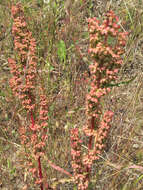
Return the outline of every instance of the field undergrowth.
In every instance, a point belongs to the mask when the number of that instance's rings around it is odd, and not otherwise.
[[[111,9],[119,19],[118,24],[123,32],[129,32],[124,47],[125,54],[121,55],[123,62],[118,72],[116,82],[105,85],[110,87],[111,91],[102,98],[101,104],[103,112],[110,109],[114,114],[110,124],[110,128],[108,136],[104,142],[105,146],[103,150],[99,155],[99,159],[93,161],[91,169],[87,168],[85,173],[90,171],[90,177],[84,174],[90,181],[88,190],[143,190],[143,79],[143,2],[140,0],[108,0],[104,1],[86,0],[22,0],[18,1],[4,0],[0,0],[0,167],[0,189],[5,190],[35,190],[42,189],[42,185],[46,185],[43,189],[68,190],[76,190],[80,188],[71,176],[74,176],[74,171],[72,166],[71,143],[71,130],[78,129],[80,138],[84,144],[81,147],[81,151],[85,153],[90,149],[86,144],[88,144],[88,138],[82,130],[87,121],[86,102],[86,95],[89,91],[91,73],[90,66],[94,60],[88,52],[90,44],[90,34],[88,26],[88,19],[95,17],[100,20],[104,18],[106,13]],[[26,25],[23,36],[27,34],[29,38],[31,50],[29,51],[36,53],[35,59],[37,64],[35,74],[34,71],[35,67],[33,65],[29,78],[34,76],[36,82],[31,81],[32,87],[27,87],[26,95],[37,103],[30,104],[35,107],[25,110],[25,104],[21,103],[22,99],[15,95],[13,90],[10,85],[10,81],[12,77],[9,61],[11,59],[21,60],[21,56],[20,51],[15,49],[15,37],[16,33],[13,32],[14,21],[14,17],[11,12],[12,8],[16,3],[20,3],[23,11],[19,14],[25,17]],[[33,150],[31,143],[34,138],[28,128],[30,125],[34,134],[38,134],[38,140],[45,145]],[[22,143],[21,127],[24,127],[27,132],[27,139],[28,145]],[[36,162],[37,151],[42,157],[41,162]],[[25,77],[26,66],[24,65],[20,71]],[[41,179],[35,179],[29,171],[29,166],[34,175]],[[42,176],[40,173],[40,166],[37,164],[40,163],[42,168]],[[32,170],[34,166],[37,170],[36,175]],[[31,126],[30,123],[30,117],[33,122]],[[48,117],[41,115],[46,113]],[[37,125],[37,129],[34,129],[34,125]],[[45,125],[40,129],[39,125]],[[36,44],[34,47],[34,39]],[[111,45],[115,43],[111,41]]]

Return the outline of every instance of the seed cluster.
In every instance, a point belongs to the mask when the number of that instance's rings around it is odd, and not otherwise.
[[[103,97],[108,94],[112,90],[106,86],[117,79],[117,73],[123,62],[122,57],[121,57],[124,52],[124,47],[126,43],[127,32],[121,32],[120,25],[118,24],[119,18],[115,15],[113,11],[109,11],[105,16],[105,19],[102,21],[100,21],[96,18],[90,18],[88,21],[89,25],[89,31],[90,37],[89,39],[90,43],[88,52],[91,56],[93,60],[92,64],[89,65],[90,75],[89,81],[90,85],[90,89],[86,97],[86,108],[87,124],[83,127],[83,131],[85,135],[89,140],[88,145],[88,151],[82,155],[80,161],[78,159],[78,156],[73,157],[73,149],[71,153],[73,161],[76,163],[72,165],[74,173],[75,181],[78,185],[78,189],[81,190],[87,189],[92,165],[95,160],[99,159],[99,156],[104,147],[104,142],[107,137],[110,127],[110,122],[113,116],[113,112],[108,110],[103,113],[102,104]],[[87,174],[82,173],[82,179],[81,177],[75,168],[77,161],[79,166],[84,166],[86,170],[82,168],[82,171]],[[76,144],[74,154],[78,155],[78,148],[79,144]],[[77,138],[77,132],[72,131],[72,138]],[[77,142],[81,141],[78,138]],[[80,183],[77,182],[80,180]]]
[[[14,54],[13,58],[9,58],[8,60],[11,73],[12,76],[9,82],[12,89],[13,93],[20,101],[23,107],[27,112],[27,121],[26,125],[18,127],[19,129],[21,140],[21,144],[23,144],[26,150],[27,164],[29,170],[33,175],[35,179],[35,183],[41,185],[41,190],[44,188],[42,182],[43,180],[40,157],[44,158],[44,151],[46,146],[46,142],[48,129],[48,123],[47,125],[48,117],[48,110],[47,99],[43,88],[39,87],[39,90],[37,87],[37,65],[38,59],[36,55],[36,42],[31,33],[28,29],[23,9],[20,3],[16,3],[18,4],[12,6],[11,13],[13,21],[12,32],[14,44]],[[35,95],[35,94],[39,95],[39,100]]]

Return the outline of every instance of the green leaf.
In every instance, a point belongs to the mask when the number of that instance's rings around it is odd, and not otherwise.
[[[10,173],[13,175],[16,173],[16,168],[15,167],[11,169]]]
[[[11,163],[9,159],[7,161],[7,166],[9,170],[11,167]]]
[[[47,59],[45,66],[45,70],[46,68],[50,73],[53,69],[54,71],[54,67],[50,64],[50,61],[49,63]]]
[[[134,183],[134,188],[138,183],[139,181],[143,179],[143,175],[141,175],[140,177],[139,175],[139,179],[138,177]]]
[[[77,190],[77,186],[76,184],[73,188],[73,190]]]
[[[58,46],[57,53],[61,63],[64,62],[65,64],[66,58],[67,53],[65,43],[63,40],[60,40],[58,44]]]
[[[0,96],[5,97],[5,95],[4,91],[1,91],[0,89]]]

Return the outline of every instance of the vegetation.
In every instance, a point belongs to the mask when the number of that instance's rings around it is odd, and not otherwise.
[[[142,129],[143,101],[143,89],[142,76],[143,66],[142,61],[143,43],[143,1],[120,0],[116,1],[68,0],[26,0],[14,1],[6,0],[0,2],[0,47],[1,51],[0,58],[0,161],[0,189],[27,190],[45,189],[66,190],[91,190],[96,189],[105,190],[141,190],[143,185],[143,163],[142,140],[143,133]]]

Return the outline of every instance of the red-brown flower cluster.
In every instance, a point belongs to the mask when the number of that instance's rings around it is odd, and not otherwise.
[[[36,79],[36,75],[37,57],[35,56],[36,50],[36,44],[35,40],[32,36],[32,33],[27,29],[27,25],[25,21],[24,14],[20,4],[15,5],[17,6],[12,6],[12,7],[11,11],[13,20],[12,33],[14,41],[14,45],[15,57],[13,58],[9,58],[8,60],[11,70],[12,75],[13,75],[10,81],[10,85],[12,89],[14,94],[20,99],[24,107],[25,108],[29,111],[34,110],[35,106],[34,93]]]
[[[116,80],[117,76],[118,70],[123,62],[121,56],[124,52],[124,45],[125,47],[127,32],[120,32],[120,25],[118,24],[119,20],[117,16],[110,10],[106,15],[105,20],[101,23],[95,18],[91,18],[87,21],[89,21],[90,43],[89,48],[89,52],[92,57],[94,61],[89,67],[91,76],[90,77],[90,90],[86,98],[86,109],[87,121],[88,119],[87,125],[83,128],[84,132],[89,138],[89,143],[88,147],[90,152],[85,156],[84,160],[84,164],[86,163],[89,169],[91,168],[92,162],[100,157],[98,155],[104,147],[103,142],[107,137],[110,126],[109,124],[113,116],[113,112],[107,111],[102,115],[102,106],[101,102],[104,96],[112,90],[108,86],[111,82]]]
[[[88,181],[85,174],[84,174],[86,171],[84,166],[81,161],[82,159],[82,154],[81,154],[82,152],[81,147],[82,141],[81,141],[79,136],[79,132],[78,128],[76,128],[71,130],[71,148],[72,164],[73,172],[74,176],[74,180],[77,185],[78,183],[78,189],[82,190],[86,190],[88,186]]]
[[[46,95],[44,94],[44,90],[40,88],[39,93],[40,98],[38,107],[35,102],[39,99],[35,97],[35,94],[39,94],[35,91],[39,88],[36,88],[37,68],[36,44],[35,40],[32,36],[32,33],[28,30],[24,15],[24,12],[20,3],[18,3],[12,7],[11,11],[13,20],[12,32],[14,43],[14,58],[9,58],[8,60],[11,71],[12,77],[10,80],[10,85],[13,91],[13,94],[18,97],[23,106],[27,111],[27,126],[20,126],[19,130],[21,137],[21,143],[25,146],[26,150],[26,154],[28,162],[29,170],[33,175],[36,179],[36,183],[41,185],[41,190],[44,188],[42,182],[43,178],[42,173],[40,158],[44,156],[44,150],[46,146],[47,132],[48,108],[47,104]],[[39,177],[37,176],[39,172]]]
[[[124,47],[126,43],[127,32],[121,32],[120,25],[118,24],[119,20],[117,16],[110,10],[105,16],[104,21],[100,21],[95,18],[91,18],[88,20],[89,24],[90,41],[89,50],[88,50],[94,62],[89,66],[90,72],[90,77],[89,81],[90,85],[90,89],[86,97],[86,106],[87,124],[83,127],[83,131],[89,140],[88,145],[88,152],[83,154],[81,161],[78,165],[83,166],[88,174],[84,175],[84,180],[82,186],[86,186],[84,182],[90,181],[90,173],[93,162],[98,159],[101,152],[104,147],[104,141],[107,137],[110,127],[110,122],[113,116],[113,112],[107,110],[103,115],[102,103],[103,97],[112,90],[107,86],[110,86],[110,83],[116,80],[118,71],[122,63],[123,63],[121,55],[124,53]],[[76,170],[75,175],[78,176],[78,170]],[[73,160],[78,160],[77,157],[73,157]],[[79,190],[83,188],[78,187]],[[77,155],[77,152],[74,154]],[[78,147],[75,148],[78,149]]]
[[[30,157],[33,159],[29,159],[29,171],[32,172],[33,176],[36,180],[35,183],[38,184],[43,184],[44,177],[43,176],[41,166],[41,157],[43,160],[45,155],[46,141],[48,137],[47,133],[48,131],[48,123],[47,125],[48,117],[48,110],[47,99],[42,88],[40,88],[40,96],[39,109],[39,113],[37,117],[37,121],[35,123],[32,112],[31,113],[31,124],[29,127],[29,131],[30,135],[29,136],[30,140],[26,145],[27,148],[28,146]],[[35,166],[35,161],[37,161],[37,163]],[[39,177],[41,178],[38,178],[38,174],[39,172]]]

